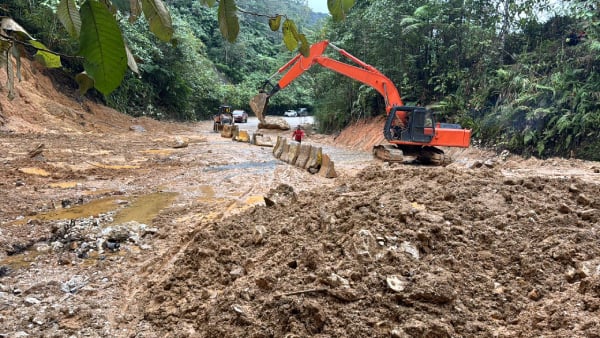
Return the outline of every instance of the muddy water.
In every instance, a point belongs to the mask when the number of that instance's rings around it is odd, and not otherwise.
[[[157,216],[160,211],[169,206],[170,206],[178,194],[171,192],[158,192],[140,196],[134,199],[130,205],[120,210],[115,216],[112,224],[119,224],[131,221],[147,224],[151,224],[153,219]]]

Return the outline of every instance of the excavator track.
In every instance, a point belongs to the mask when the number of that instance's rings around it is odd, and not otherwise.
[[[396,163],[404,161],[404,157],[403,152],[399,148],[394,145],[375,145],[372,150],[374,157],[386,162],[391,162]]]
[[[403,162],[406,160],[422,164],[438,166],[444,166],[449,164],[452,162],[451,158],[444,153],[444,151],[438,148],[429,146],[398,146],[391,144],[387,145],[375,145],[372,150],[374,157],[386,162],[398,163]]]

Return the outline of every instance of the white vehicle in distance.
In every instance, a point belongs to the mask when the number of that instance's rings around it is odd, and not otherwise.
[[[284,112],[284,116],[289,117],[297,117],[298,115],[298,113],[294,110],[286,110],[288,111]]]

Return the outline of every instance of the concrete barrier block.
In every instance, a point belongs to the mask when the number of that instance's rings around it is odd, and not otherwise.
[[[309,170],[309,172],[314,173],[318,172],[320,168],[322,159],[322,148],[320,147],[316,147],[312,146],[311,149],[310,154],[308,160],[303,168]]]
[[[289,144],[288,157],[286,162],[292,165],[295,165],[299,152],[300,148],[300,144],[296,143],[291,143]]]
[[[337,173],[335,171],[334,166],[334,162],[330,159],[328,155],[324,154],[322,156],[322,163],[319,171],[319,175],[326,178],[333,178],[337,177]]]
[[[309,159],[312,146],[310,145],[303,144],[302,146],[301,144],[295,164],[295,166],[302,168],[305,168],[305,166]]]
[[[287,163],[289,163],[289,161],[288,159],[290,154],[289,151],[290,145],[286,142],[285,142],[282,147],[281,157],[280,155],[279,159]]]
[[[244,142],[248,143],[250,141],[250,137],[247,131],[245,130],[238,130],[237,135],[236,135],[232,138],[236,141],[240,142]]]
[[[274,146],[273,151],[274,157],[278,158],[278,160],[281,156],[283,152],[284,146],[286,143],[287,142],[285,138],[278,136],[277,139],[276,145]]]
[[[239,127],[236,125],[229,125],[225,124],[227,125],[223,125],[223,128],[221,132],[221,137],[230,138],[231,138],[235,135],[233,134],[236,133],[239,131]]]

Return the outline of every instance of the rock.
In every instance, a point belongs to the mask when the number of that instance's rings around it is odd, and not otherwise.
[[[415,246],[408,242],[403,242],[402,244],[401,242],[400,248],[405,252],[412,256],[414,259],[418,260],[420,257],[419,251]]]
[[[270,190],[264,198],[265,203],[267,207],[271,207],[278,204],[283,205],[289,205],[297,202],[297,195],[292,187],[286,184],[281,184],[276,188]]]
[[[172,148],[184,148],[189,146],[187,145],[189,145],[187,141],[179,137],[176,137],[174,141],[171,145]]]
[[[61,284],[61,290],[66,293],[73,293],[87,285],[89,279],[83,276],[78,275],[74,275],[70,280],[66,282]]]
[[[488,168],[494,168],[495,166],[495,161],[492,159],[488,159],[484,161],[483,165]]]
[[[391,275],[386,278],[386,280],[387,286],[392,290],[396,292],[403,292],[408,284],[408,282],[404,277],[395,275]]]
[[[143,126],[139,125],[133,125],[129,127],[130,132],[131,131],[138,132],[146,132],[145,128]]]
[[[542,297],[541,293],[536,289],[534,289],[530,291],[527,296],[528,296],[529,299],[536,301],[541,299]]]
[[[259,225],[260,226],[256,226],[255,229],[253,236],[253,242],[255,245],[260,244],[264,241],[265,236],[267,232],[267,231],[266,227]]]
[[[578,204],[583,205],[590,205],[592,202],[592,200],[583,194],[579,194],[576,200]]]
[[[565,204],[564,203],[559,206],[558,210],[560,213],[567,214],[571,212],[571,208]]]
[[[578,214],[581,218],[583,220],[591,221],[595,222],[599,217],[600,212],[596,209],[589,209],[579,212]]]
[[[244,268],[239,266],[237,266],[233,268],[229,273],[232,277],[237,278],[238,278],[244,275]]]
[[[324,280],[324,283],[332,287],[349,287],[350,283],[347,279],[337,274],[333,273],[328,276],[326,280]]]
[[[280,117],[269,116],[265,116],[264,118],[265,122],[259,122],[258,127],[260,129],[266,129],[285,130],[289,130],[290,126],[288,122],[284,119]]]
[[[26,297],[24,300],[25,303],[29,305],[36,305],[41,303],[41,301],[36,298],[32,297]]]
[[[479,168],[483,166],[483,162],[479,160],[476,160],[468,164],[467,165],[466,167],[469,169]]]

